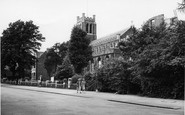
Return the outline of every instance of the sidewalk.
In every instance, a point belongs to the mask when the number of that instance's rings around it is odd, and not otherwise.
[[[180,109],[184,110],[184,100],[165,99],[157,98],[142,97],[133,95],[123,95],[108,93],[97,92],[91,91],[87,91],[84,93],[77,93],[76,90],[66,89],[49,88],[43,87],[39,87],[25,86],[11,85],[5,84],[1,84],[1,86],[3,86],[15,88],[26,90],[38,91],[39,92],[51,93],[63,95],[73,96],[87,98],[93,98],[107,100],[107,101],[123,103],[132,104],[143,106],[155,107],[159,108],[172,109],[178,110]]]

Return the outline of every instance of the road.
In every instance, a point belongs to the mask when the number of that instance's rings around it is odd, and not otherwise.
[[[77,96],[65,95],[58,94],[54,93],[40,92],[31,90],[27,90],[15,88],[14,87],[2,86],[1,89],[1,114],[4,115],[183,115],[183,110],[177,110],[161,108],[150,107],[131,104],[127,104],[123,103],[107,101],[100,98],[82,97],[86,94],[78,94]]]

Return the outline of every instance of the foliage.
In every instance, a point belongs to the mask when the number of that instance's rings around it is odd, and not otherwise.
[[[52,48],[56,51],[59,56],[61,61],[57,63],[59,64],[57,65],[62,65],[64,59],[68,51],[68,49],[69,41],[65,42],[64,42],[60,44],[61,43],[56,43]]]
[[[178,10],[182,12],[185,12],[185,0],[182,0],[182,3],[178,3]]]
[[[61,66],[66,55],[68,50],[68,46],[69,42],[63,42],[62,44],[58,43],[54,44],[54,46],[48,50],[44,64],[45,67],[47,71],[49,77],[51,77],[51,75],[58,75],[60,70],[61,70]]]
[[[59,54],[62,60],[64,60],[64,59],[66,56],[68,51],[69,41],[65,42],[62,42],[64,43],[60,44],[59,50]]]
[[[74,74],[74,69],[71,63],[70,62],[68,55],[66,55],[63,62],[62,66],[58,68],[57,72],[55,77],[58,79],[63,80],[61,79],[67,78],[71,78]]]
[[[136,92],[130,90],[136,88],[136,84],[131,80],[133,80],[133,76],[131,74],[131,63],[129,61],[125,61],[122,59],[111,59],[105,63],[103,67],[98,70],[96,74],[98,83],[98,87],[100,91],[104,91],[113,92],[122,93],[126,94],[131,93],[137,93],[137,91],[135,89]],[[135,85],[133,85],[134,83]]]
[[[39,43],[45,39],[39,31],[39,27],[33,24],[33,21],[29,21],[25,22],[20,20],[17,21],[13,23],[10,23],[8,28],[7,29],[3,31],[1,39],[1,52],[2,60],[1,71],[4,71],[5,66],[8,66],[13,75],[13,78],[11,79],[16,79],[21,77],[23,78],[31,68],[31,66],[35,64],[35,62],[36,58],[34,54],[40,49],[41,43]]]
[[[60,57],[58,55],[54,50],[54,48],[50,48],[52,49],[48,49],[48,51],[46,55],[46,58],[44,62],[44,66],[47,71],[49,77],[51,77],[53,73],[54,74],[56,71],[57,65],[60,61]]]
[[[91,46],[89,46],[90,42],[90,38],[89,40],[86,36],[86,32],[79,28],[75,26],[72,30],[71,35],[71,37],[69,45],[69,58],[71,62],[74,67],[75,72],[79,74],[81,74],[83,70],[83,68],[87,66],[90,59],[91,61],[92,57],[92,53]]]
[[[98,89],[97,84],[98,86],[98,82],[96,78],[98,77],[94,75],[96,74],[94,74],[89,72],[86,72],[84,75],[84,76],[86,83],[86,90],[92,91],[96,91],[94,90]]]
[[[124,55],[129,56],[133,59],[133,67],[132,65],[133,70],[132,74],[136,77],[140,79],[140,84],[143,95],[144,95],[167,98],[184,98],[184,96],[182,92],[183,91],[182,87],[183,87],[184,76],[183,71],[184,71],[185,59],[185,23],[184,21],[180,21],[177,23],[167,28],[166,27],[165,23],[163,23],[158,27],[149,27],[146,25],[142,27],[142,30],[138,30],[129,38],[127,42],[123,42],[119,44],[122,51]]]

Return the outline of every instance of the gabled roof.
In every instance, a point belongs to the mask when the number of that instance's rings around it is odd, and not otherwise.
[[[125,32],[126,33],[130,28],[130,27],[116,32],[103,37],[96,40],[92,41],[90,45],[96,46],[97,45],[103,44],[113,41],[117,39],[117,35],[118,35],[122,36]]]
[[[37,58],[40,58],[44,52],[37,52],[36,55],[37,53]]]

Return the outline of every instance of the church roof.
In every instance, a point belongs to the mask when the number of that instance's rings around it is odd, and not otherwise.
[[[36,54],[38,59],[39,58],[40,58],[44,52],[38,52]]]
[[[124,29],[116,32],[108,35],[100,38],[91,42],[91,45],[96,46],[97,45],[104,44],[109,42],[114,41],[117,39],[117,35],[121,35],[120,36],[127,32],[130,28],[131,27]]]

